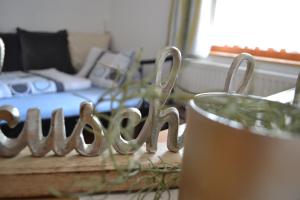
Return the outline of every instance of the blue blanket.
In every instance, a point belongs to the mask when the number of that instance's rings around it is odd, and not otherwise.
[[[119,101],[111,101],[110,95],[106,95],[101,102],[98,102],[99,98],[103,96],[107,90],[102,88],[91,87],[87,89],[67,92],[55,93],[51,93],[35,95],[19,97],[19,96],[14,97],[10,98],[0,99],[0,106],[5,105],[10,105],[14,106],[18,108],[20,112],[20,120],[23,121],[26,119],[26,113],[29,108],[39,108],[41,112],[42,119],[47,119],[51,118],[51,114],[54,109],[62,108],[66,117],[78,116],[81,102],[85,101],[89,101],[95,104],[96,112],[109,112],[113,109],[119,108]],[[139,107],[142,103],[142,98],[132,98],[125,101],[124,106],[127,107]],[[117,97],[121,98],[122,94]]]

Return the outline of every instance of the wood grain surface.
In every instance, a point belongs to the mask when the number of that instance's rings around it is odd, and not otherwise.
[[[111,184],[106,186],[102,184],[103,176],[108,180],[115,180],[120,174],[115,170],[115,166],[107,152],[100,156],[96,157],[85,157],[77,155],[75,151],[64,157],[55,156],[51,152],[45,157],[40,158],[32,157],[28,149],[24,149],[17,157],[11,158],[0,158],[0,198],[18,198],[49,197],[58,192],[65,194],[88,192],[93,193],[113,191],[138,190],[150,185],[145,181],[141,181],[136,185],[137,180],[150,175],[147,170],[134,176],[124,183],[120,184]],[[158,151],[154,154],[145,153],[145,146],[133,155],[123,155],[115,154],[115,158],[118,168],[127,168],[129,160],[137,160],[145,170],[153,164],[159,167],[163,162],[174,165],[181,165],[182,151],[178,153],[169,152],[166,145],[167,131],[162,131],[159,138]],[[177,186],[177,182],[168,181],[171,187]]]

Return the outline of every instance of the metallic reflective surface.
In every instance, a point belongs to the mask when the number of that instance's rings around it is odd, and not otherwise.
[[[22,131],[17,138],[13,139],[5,136],[1,130],[0,133],[0,156],[7,157],[11,157],[15,156],[24,148],[28,146],[33,156],[41,157],[46,155],[49,151],[53,150],[57,156],[62,156],[67,154],[74,149],[81,155],[88,156],[95,156],[101,154],[105,148],[103,133],[101,124],[96,117],[92,115],[93,105],[88,102],[83,102],[80,107],[80,117],[72,133],[69,137],[66,137],[64,119],[63,110],[61,109],[55,110],[52,115],[50,129],[46,137],[43,136],[40,112],[38,109],[29,109],[27,113],[27,117]],[[19,116],[17,109],[9,106],[1,107],[0,118],[6,120],[10,126],[17,125],[18,114]],[[86,144],[83,138],[82,132],[85,125],[89,125],[93,128],[94,140],[92,144]]]
[[[3,40],[0,38],[0,71],[2,71],[2,67],[4,62],[5,50],[5,48]]]
[[[300,107],[300,74],[298,74],[298,76],[295,88],[295,92],[294,97],[292,103],[294,105],[298,107]]]
[[[148,152],[155,152],[157,148],[158,135],[162,126],[167,122],[169,126],[167,146],[170,151],[176,152],[183,147],[183,135],[178,138],[179,115],[177,109],[172,107],[164,108],[163,107],[173,88],[181,65],[181,55],[179,50],[174,47],[167,47],[160,52],[156,60],[156,71],[155,92],[159,97],[152,99],[150,103],[149,114],[143,127],[136,139],[126,140],[121,136],[122,132],[122,120],[128,119],[128,126],[134,128],[141,119],[141,114],[139,110],[135,108],[131,108],[120,110],[112,119],[113,125],[110,126],[107,132],[105,132],[101,123],[93,113],[93,105],[89,102],[83,102],[80,107],[80,116],[70,136],[66,137],[63,109],[53,111],[49,133],[44,137],[42,130],[42,123],[39,110],[35,108],[28,110],[26,120],[23,129],[17,138],[7,138],[0,129],[0,156],[5,157],[11,157],[15,156],[27,146],[28,146],[33,156],[41,157],[46,155],[49,151],[53,151],[58,156],[63,156],[75,149],[80,155],[87,156],[96,156],[102,154],[111,144],[116,151],[122,154],[128,154],[136,152],[146,141]],[[12,127],[18,124],[19,113],[17,109],[11,106],[4,106],[0,108],[0,119],[7,121],[8,125]],[[161,84],[161,76],[163,64],[168,55],[173,57],[173,65],[168,80]],[[84,140],[82,132],[86,125],[90,126],[94,135],[94,139],[92,144],[87,144]]]
[[[157,142],[159,133],[163,125],[166,123],[169,125],[167,146],[170,151],[176,152],[183,147],[183,142],[184,134],[178,138],[179,114],[177,109],[173,107],[163,108],[169,95],[170,95],[171,91],[174,86],[179,71],[181,66],[181,56],[180,52],[177,48],[173,47],[168,47],[161,51],[156,60],[156,74],[155,87],[154,92],[158,94],[159,98],[155,98],[150,100],[149,113],[145,123],[142,129],[138,135],[136,139],[130,140],[125,140],[121,137],[120,132],[120,125],[123,119],[127,118],[132,124],[136,124],[140,121],[141,117],[139,110],[127,109],[118,113],[113,121],[119,124],[119,126],[114,126],[114,135],[116,135],[114,145],[115,148],[119,153],[124,154],[134,153],[136,151],[146,142],[146,147],[148,152],[155,152],[157,149]],[[170,74],[167,80],[163,83],[161,82],[162,70],[165,59],[169,56],[173,56],[173,63]]]
[[[243,53],[234,58],[234,59],[228,71],[225,83],[224,90],[226,92],[232,92],[231,85],[232,81],[236,75],[238,69],[244,60],[245,61],[247,62],[247,68],[244,76],[239,87],[236,92],[237,93],[242,94],[246,93],[246,90],[252,79],[254,74],[255,61],[253,57],[249,54],[245,53]]]
[[[221,116],[213,114],[204,110],[201,106],[194,101],[190,101],[188,108],[185,144],[179,194],[179,200],[194,200],[199,199],[208,200],[212,199],[233,200],[239,200],[243,199],[254,200],[271,200],[294,199],[300,199],[300,176],[299,172],[300,164],[299,154],[300,148],[300,142],[299,137],[281,139],[283,138],[272,136],[265,136],[263,132],[254,132],[255,129],[247,128],[240,126],[234,126],[230,118],[226,118],[226,122]],[[234,95],[223,93],[209,93],[205,94],[200,94],[199,97],[222,95]],[[285,107],[294,107],[287,104],[281,104]],[[277,109],[284,114],[284,110]],[[272,133],[276,135],[276,130]]]

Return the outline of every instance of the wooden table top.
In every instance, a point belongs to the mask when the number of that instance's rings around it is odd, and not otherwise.
[[[65,193],[76,193],[89,191],[94,192],[103,192],[109,190],[106,188],[96,188],[104,173],[107,178],[112,180],[119,176],[115,169],[115,166],[110,158],[108,153],[95,157],[87,157],[79,156],[75,151],[63,157],[54,156],[51,152],[45,157],[40,158],[32,157],[28,149],[24,149],[18,156],[11,158],[0,158],[0,198],[19,198],[42,197],[46,197],[57,191]],[[176,166],[181,165],[182,151],[175,153],[169,152],[166,145],[167,131],[162,131],[159,136],[158,151],[154,154],[145,152],[145,147],[142,147],[139,151],[132,155],[125,155],[115,154],[115,159],[119,168],[124,168],[128,166],[129,160],[136,160],[146,169],[153,165],[158,166],[162,165],[166,163]],[[132,182],[141,176],[145,176],[148,174],[143,172],[132,180],[125,184],[114,185],[108,189],[111,191],[124,191],[128,190]],[[177,183],[169,183],[171,187],[177,186]],[[143,184],[142,182],[139,186],[133,189],[139,189]]]

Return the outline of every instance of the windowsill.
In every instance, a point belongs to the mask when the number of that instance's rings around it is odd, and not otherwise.
[[[300,61],[295,61],[283,59],[273,58],[264,57],[256,56],[252,56],[256,59],[255,60],[266,62],[281,64],[284,64],[294,66],[300,67]],[[237,56],[239,54],[234,53],[230,53],[218,51],[211,51],[210,54],[211,55],[215,56],[230,57],[232,58]]]

